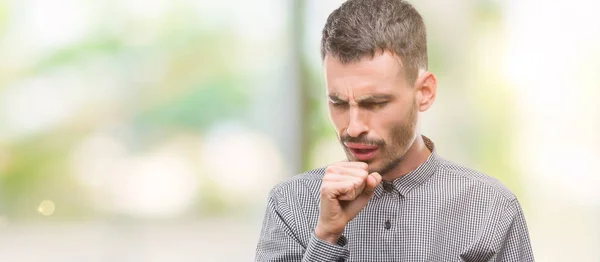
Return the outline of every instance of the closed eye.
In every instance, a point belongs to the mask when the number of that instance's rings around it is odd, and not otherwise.
[[[367,109],[376,109],[384,107],[389,102],[385,101],[381,101],[383,102],[369,102],[361,103],[360,106]]]
[[[331,100],[329,101],[331,105],[335,107],[339,107],[343,106],[348,105],[348,103],[344,101],[337,101]]]
[[[348,103],[348,102],[343,100],[336,96],[329,96],[329,103],[336,107],[342,106],[343,105],[347,105]]]

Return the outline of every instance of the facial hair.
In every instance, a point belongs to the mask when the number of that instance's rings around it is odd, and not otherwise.
[[[405,121],[394,126],[390,131],[390,140],[388,143],[382,138],[375,139],[367,137],[366,134],[356,137],[351,137],[345,130],[340,137],[340,141],[349,161],[354,161],[352,153],[349,150],[343,143],[347,142],[359,143],[378,146],[378,150],[380,150],[378,158],[373,159],[380,163],[371,163],[374,161],[362,161],[369,164],[369,172],[377,172],[383,176],[389,172],[402,162],[406,153],[415,140],[415,129],[417,122],[417,110],[416,103],[412,103],[411,107],[404,119]]]

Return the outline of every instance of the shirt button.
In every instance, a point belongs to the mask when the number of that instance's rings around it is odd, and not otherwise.
[[[389,230],[391,227],[391,223],[389,220],[385,222],[384,226],[386,230]]]
[[[394,189],[393,184],[388,182],[384,182],[383,185],[384,190],[387,192],[392,192]]]

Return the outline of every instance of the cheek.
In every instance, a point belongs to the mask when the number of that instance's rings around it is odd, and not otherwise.
[[[404,126],[404,119],[401,117],[402,113],[397,110],[389,110],[378,112],[376,117],[378,118],[377,124],[374,131],[376,131],[377,135],[389,142],[393,140],[393,131],[403,126]]]
[[[392,126],[396,125],[401,122],[401,112],[396,109],[390,108],[388,109],[373,113],[373,117],[378,119],[377,121],[380,126],[388,128]]]

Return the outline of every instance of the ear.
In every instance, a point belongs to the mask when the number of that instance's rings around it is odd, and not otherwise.
[[[418,110],[421,112],[428,110],[433,103],[435,99],[437,90],[437,81],[435,77],[432,73],[427,71],[423,71],[418,77],[415,82],[416,100]]]

